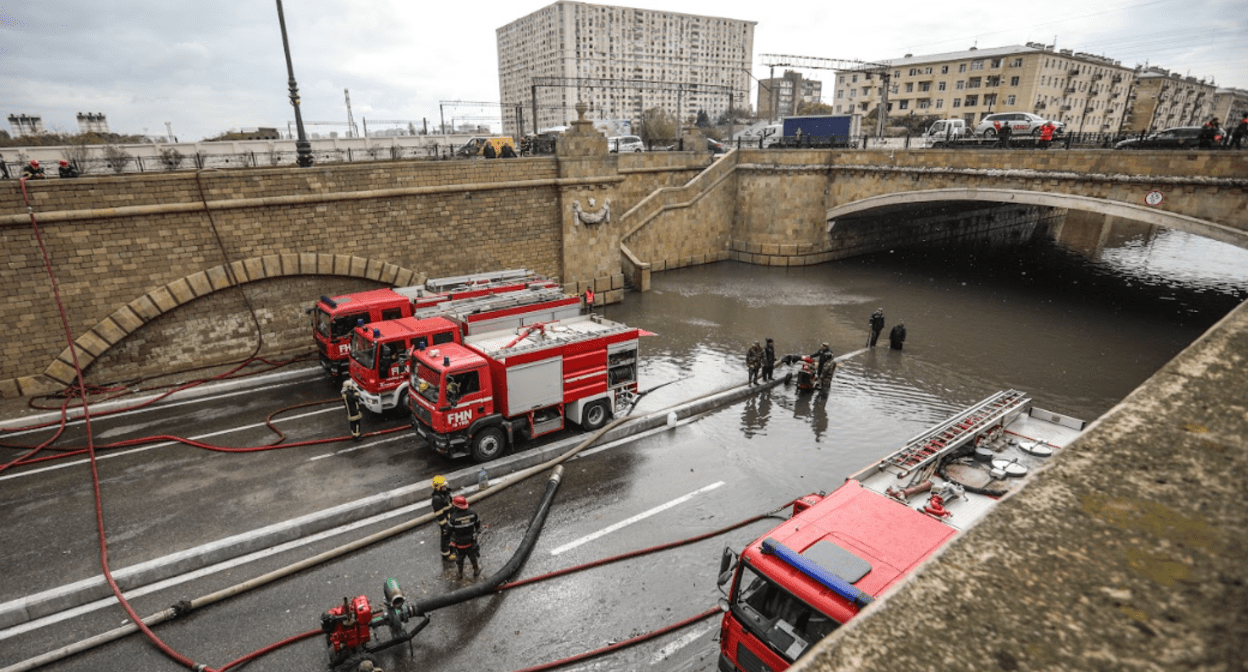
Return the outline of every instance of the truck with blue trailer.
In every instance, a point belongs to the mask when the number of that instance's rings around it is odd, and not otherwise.
[[[861,115],[808,115],[784,117],[782,121],[782,137],[769,146],[776,147],[841,147],[845,148],[857,146],[857,141],[861,136]]]

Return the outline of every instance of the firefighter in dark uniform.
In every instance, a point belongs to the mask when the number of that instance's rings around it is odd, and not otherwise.
[[[432,486],[431,507],[440,528],[440,548],[443,561],[455,561],[456,557],[450,547],[451,533],[449,525],[449,515],[452,508],[452,495],[449,490],[447,480],[442,475],[435,475],[432,480]]]
[[[889,338],[890,344],[890,348],[894,350],[902,350],[906,335],[906,330],[903,322],[899,322],[890,332]]]
[[[827,342],[823,342],[819,350],[809,356],[817,362],[817,368],[815,376],[817,380],[822,380],[824,375],[825,369],[834,356]]]
[[[870,335],[868,343],[868,347],[875,347],[877,340],[885,325],[883,308],[879,308],[873,313],[869,319],[870,331]]]
[[[451,544],[457,557],[458,577],[462,579],[464,575],[464,562],[467,558],[472,563],[474,577],[480,575],[478,536],[481,525],[479,517],[469,506],[466,498],[462,496],[455,496],[452,501],[452,508],[449,515],[448,523],[451,533]]]
[[[775,353],[774,343],[772,338],[766,338],[766,343],[764,349],[762,368],[762,380],[767,381],[773,380],[773,373],[775,364],[777,360]]]
[[[760,342],[756,341],[752,345],[748,350],[746,356],[746,362],[749,375],[749,384],[754,385],[759,377],[759,373],[763,363],[764,352]]]
[[[358,389],[349,381],[342,386],[342,396],[353,440],[358,441],[362,439],[361,428],[362,414],[359,401],[360,397]]]

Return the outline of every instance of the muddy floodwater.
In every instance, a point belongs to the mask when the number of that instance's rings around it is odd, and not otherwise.
[[[644,400],[649,407],[661,407],[671,389],[710,391],[745,379],[744,354],[752,341],[775,338],[777,354],[812,353],[826,340],[838,356],[865,347],[871,311],[882,307],[887,322],[877,347],[841,364],[827,399],[791,395],[765,395],[703,424],[709,439],[729,446],[760,439],[783,450],[835,449],[837,467],[829,476],[843,475],[880,457],[883,447],[895,448],[929,424],[996,391],[1014,387],[1032,394],[1037,406],[1091,421],[1102,415],[1248,296],[1248,251],[1180,232],[1127,223],[1110,226],[1068,222],[1058,237],[1012,247],[964,246],[902,249],[810,267],[774,268],[727,262],[655,274],[652,292],[629,294],[623,304],[605,308],[608,317],[656,331],[643,342],[643,388],[658,388]],[[889,350],[886,334],[901,320],[908,333],[903,351]],[[776,461],[762,460],[758,468],[784,470]]]

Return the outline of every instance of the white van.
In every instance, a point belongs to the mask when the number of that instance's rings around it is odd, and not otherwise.
[[[934,122],[922,136],[923,146],[928,147],[940,146],[943,142],[968,136],[967,122],[963,119],[942,119]]]

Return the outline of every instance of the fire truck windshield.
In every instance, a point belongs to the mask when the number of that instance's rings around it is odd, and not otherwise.
[[[368,370],[375,370],[376,364],[376,342],[357,332],[353,335],[352,339],[350,355],[353,360]]]
[[[422,364],[414,368],[411,384],[418,394],[436,407],[439,401],[441,372],[432,369]]]
[[[350,336],[353,330],[362,323],[366,324],[368,321],[368,313],[356,313],[342,316],[332,319],[329,337],[333,340],[338,340]]]
[[[325,338],[329,338],[331,329],[331,316],[324,310],[317,308],[314,313],[314,328],[318,334]]]
[[[731,612],[747,631],[766,644],[791,664],[812,645],[840,626],[835,620],[807,604],[759,573],[746,563],[742,563],[735,591],[730,600]]]

